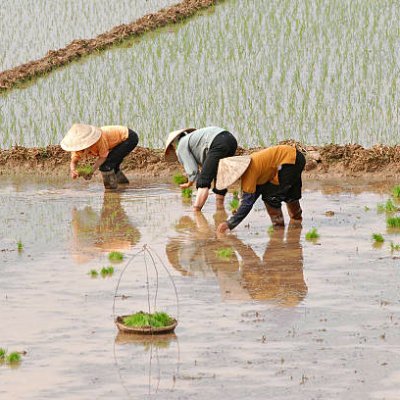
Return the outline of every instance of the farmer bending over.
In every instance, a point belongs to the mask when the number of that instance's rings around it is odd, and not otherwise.
[[[194,211],[200,211],[207,200],[212,181],[216,179],[217,172],[220,159],[234,155],[237,148],[237,142],[234,136],[229,132],[222,128],[213,126],[200,129],[187,128],[171,132],[167,138],[165,150],[165,157],[167,161],[174,161],[177,159],[183,166],[188,178],[188,182],[180,185],[181,188],[189,188],[196,181],[197,194],[195,203],[193,207]],[[223,207],[224,199],[227,189],[218,190],[214,186],[213,191],[216,195],[216,200],[217,208]]]
[[[85,159],[89,156],[93,156],[98,157],[93,166],[93,171],[84,177],[90,181],[94,172],[98,169],[101,171],[105,188],[108,189],[116,189],[119,184],[128,184],[129,180],[120,169],[120,165],[126,155],[130,153],[136,146],[138,142],[138,135],[132,130],[124,126],[104,126],[100,128],[95,126],[83,124],[73,124],[71,128],[61,142],[61,147],[65,150],[71,152],[70,173],[72,178],[76,179],[79,175],[77,170],[77,166],[80,160]]]
[[[281,208],[281,201],[286,202],[289,216],[293,220],[302,221],[302,211],[300,203],[302,183],[301,175],[305,165],[305,158],[303,154],[290,145],[278,145],[253,153],[249,156],[232,157],[221,160],[218,171],[217,186],[219,190],[226,188],[241,177],[241,188],[242,194],[241,201],[238,211],[229,219],[218,226],[217,231],[222,234],[228,229],[233,230],[247,215],[260,195],[265,204],[268,213],[274,226],[284,226],[284,220]]]

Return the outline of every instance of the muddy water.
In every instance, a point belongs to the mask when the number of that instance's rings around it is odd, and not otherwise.
[[[201,399],[218,397],[222,399],[398,399],[400,395],[400,309],[399,302],[400,268],[399,253],[390,251],[390,242],[400,243],[400,234],[386,230],[385,216],[376,212],[376,205],[387,200],[386,187],[356,187],[347,183],[342,192],[337,185],[307,184],[303,195],[304,217],[303,227],[290,226],[283,230],[268,231],[269,223],[261,203],[232,235],[217,239],[214,233],[215,224],[226,215],[215,211],[214,198],[210,199],[203,213],[195,217],[177,189],[167,184],[143,184],[138,182],[119,192],[104,194],[100,183],[30,182],[2,179],[0,186],[1,259],[0,298],[0,347],[27,352],[19,366],[12,368],[5,364],[0,366],[0,398],[37,399],[144,399]],[[118,334],[112,316],[155,305],[180,319],[175,334],[151,340]],[[110,265],[107,255],[110,250],[121,250],[126,257],[122,263],[114,264],[114,276],[91,278],[87,272]],[[381,248],[374,247],[370,236],[375,232],[383,234],[386,240]],[[320,237],[316,242],[305,241],[305,233],[313,227],[317,227]],[[221,258],[216,252],[222,248],[232,248],[231,258]],[[21,252],[16,248],[19,240],[23,246]]]

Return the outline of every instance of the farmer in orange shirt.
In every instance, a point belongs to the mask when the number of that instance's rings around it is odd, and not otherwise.
[[[106,189],[116,189],[119,184],[128,184],[129,180],[120,169],[120,165],[125,157],[135,148],[138,142],[138,135],[132,130],[125,126],[104,126],[100,128],[95,126],[84,124],[73,124],[71,128],[61,142],[61,147],[65,150],[71,152],[70,173],[72,178],[76,179],[79,175],[77,171],[77,166],[80,161],[90,156],[98,157],[93,166],[93,172],[85,176],[85,179],[91,179],[93,174],[96,170],[100,170],[102,174],[104,185]]]
[[[293,220],[302,221],[302,211],[300,203],[302,183],[301,176],[306,163],[304,155],[294,147],[289,145],[277,145],[253,153],[249,156],[228,157],[221,160],[219,164],[216,187],[220,190],[226,188],[234,183],[240,178],[242,195],[239,209],[232,217],[218,226],[217,231],[222,234],[228,229],[232,230],[248,215],[257,199],[261,196],[265,204],[268,213],[274,226],[284,226],[284,220],[281,208],[281,203],[286,201],[289,217]]]

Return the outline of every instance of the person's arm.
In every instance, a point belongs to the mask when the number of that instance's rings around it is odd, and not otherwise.
[[[248,215],[257,199],[260,194],[254,193],[249,193],[243,192],[239,207],[236,213],[233,215],[226,221],[220,224],[216,230],[220,233],[224,233],[227,229],[232,230],[238,225],[239,225],[244,218]]]
[[[74,179],[78,178],[79,175],[76,169],[77,168],[78,160],[76,158],[72,158],[70,164],[70,175],[72,179]]]

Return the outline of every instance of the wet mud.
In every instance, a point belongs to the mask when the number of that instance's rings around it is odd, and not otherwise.
[[[185,0],[180,3],[163,9],[155,13],[148,14],[129,24],[124,24],[117,26],[106,32],[99,35],[92,39],[82,39],[73,41],[65,47],[57,50],[49,50],[47,54],[42,58],[13,68],[0,73],[0,92],[9,90],[23,82],[48,73],[75,60],[106,49],[129,38],[138,37],[146,33],[171,24],[179,23],[192,16],[201,10],[208,8],[216,4],[217,0]]]
[[[0,233],[0,305],[2,320],[0,327],[0,347],[26,352],[18,366],[0,365],[0,398],[37,399],[121,398],[196,399],[213,398],[218,391],[220,399],[398,399],[400,370],[399,323],[400,252],[391,248],[390,243],[400,243],[400,232],[386,229],[386,213],[378,213],[377,205],[389,199],[393,181],[331,180],[305,180],[302,203],[304,214],[303,225],[287,224],[285,228],[272,230],[262,202],[258,202],[246,220],[231,233],[221,237],[215,234],[216,225],[229,214],[229,208],[217,211],[214,196],[210,197],[202,213],[192,213],[191,202],[182,200],[179,189],[175,185],[137,179],[132,175],[131,185],[114,192],[104,192],[101,182],[17,177],[0,179]],[[173,335],[141,337],[121,334],[114,324],[115,316],[146,309],[150,306],[161,308],[177,318],[179,323]],[[88,271],[110,265],[108,254],[113,249],[125,254],[122,262],[113,264],[113,276],[92,278]],[[316,227],[321,237],[314,242],[306,240],[305,233]],[[374,246],[371,233],[381,233],[386,240],[380,247]],[[232,251],[223,257],[220,250],[228,248]]]

